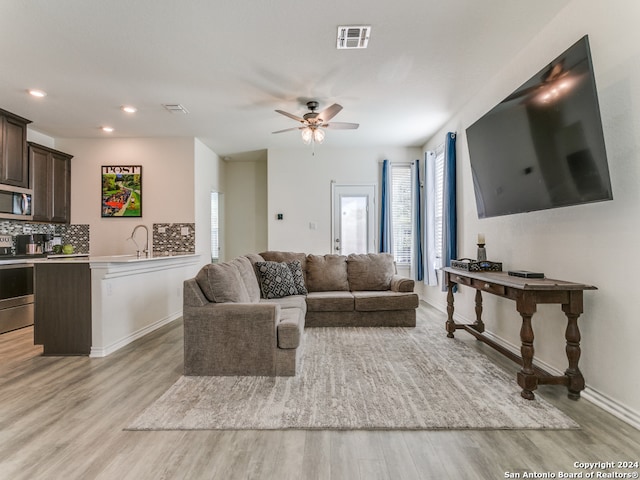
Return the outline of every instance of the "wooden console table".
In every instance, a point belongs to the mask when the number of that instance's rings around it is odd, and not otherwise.
[[[577,320],[583,310],[583,290],[596,290],[593,286],[551,279],[524,278],[511,276],[506,272],[473,272],[447,267],[444,270],[448,288],[447,303],[448,318],[446,324],[447,336],[453,339],[455,330],[463,329],[511,359],[521,364],[522,368],[517,375],[517,381],[522,390],[521,394],[523,398],[531,400],[535,397],[533,392],[539,384],[566,385],[569,399],[578,400],[585,385],[584,378],[578,367],[580,355],[580,335]],[[559,376],[551,374],[533,364],[534,350],[534,334],[531,320],[538,304],[560,304],[568,320],[565,336],[568,367],[564,374]],[[516,301],[517,310],[523,319],[520,332],[521,342],[521,357],[482,334],[485,328],[482,319],[482,291]],[[475,302],[476,321],[472,324],[460,324],[453,321],[454,307],[454,299],[453,290],[455,285],[463,285],[476,289]]]

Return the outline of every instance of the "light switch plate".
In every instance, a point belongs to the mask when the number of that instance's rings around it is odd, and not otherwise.
[[[185,236],[189,235],[189,227],[181,227],[181,233],[184,237]]]

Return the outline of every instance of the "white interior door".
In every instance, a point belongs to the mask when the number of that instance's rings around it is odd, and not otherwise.
[[[375,185],[344,185],[332,184],[332,247],[333,253],[345,255],[352,253],[371,253],[376,251],[375,232],[375,189]]]

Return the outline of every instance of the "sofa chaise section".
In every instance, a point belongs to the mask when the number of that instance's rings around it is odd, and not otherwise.
[[[260,291],[251,261],[246,257],[239,257],[231,262],[207,265],[195,277],[184,282],[183,316],[184,322],[184,375],[214,376],[228,375],[295,376],[297,364],[301,355],[306,305],[303,296],[286,297],[281,300],[266,301],[260,298]]]

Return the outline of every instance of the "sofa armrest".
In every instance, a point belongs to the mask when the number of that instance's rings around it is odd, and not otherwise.
[[[210,303],[208,299],[204,295],[197,282],[195,278],[191,278],[183,281],[183,309],[187,307],[199,307],[204,306]]]
[[[390,286],[390,290],[396,292],[413,292],[415,284],[414,280],[406,277],[401,276],[396,274],[392,278]]]
[[[275,370],[277,343],[277,326],[280,315],[280,305],[272,303],[208,303],[207,305],[196,307],[186,305],[183,312],[184,324],[184,367],[185,375],[272,375]]]

